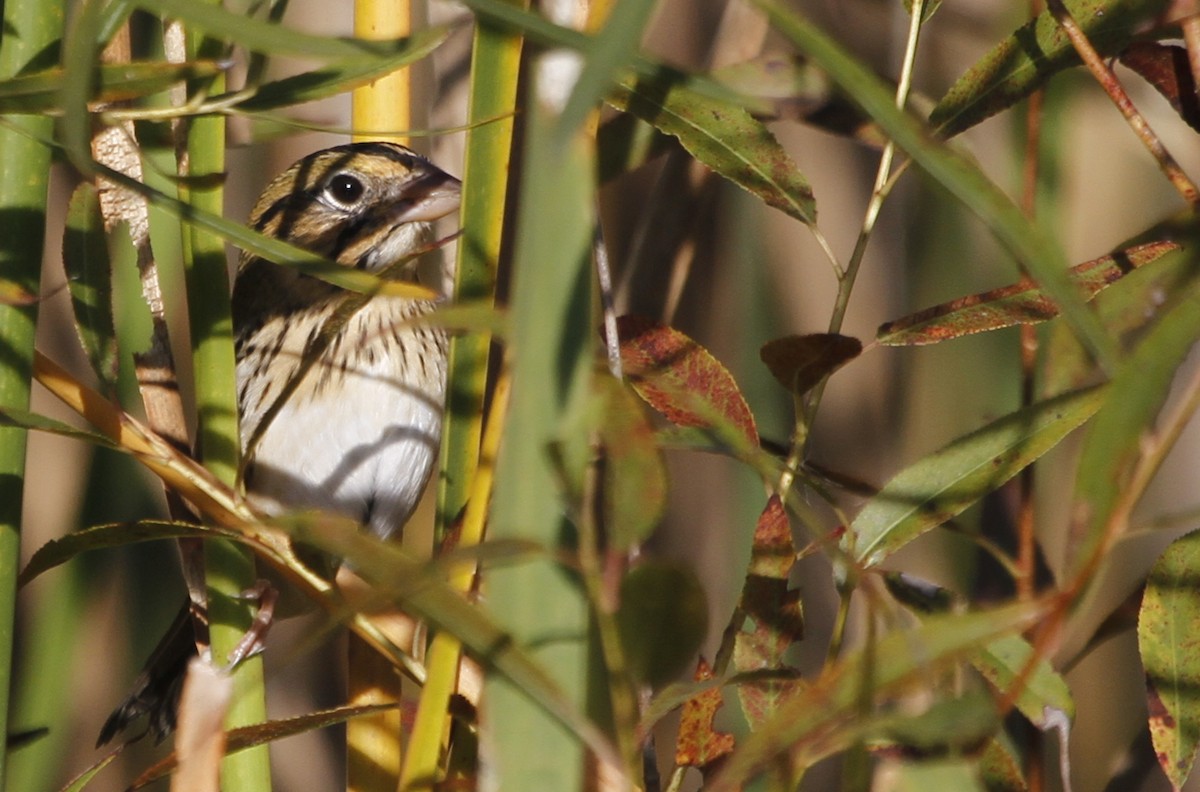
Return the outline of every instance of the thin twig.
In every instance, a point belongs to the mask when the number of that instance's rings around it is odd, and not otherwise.
[[[1059,25],[1067,35],[1079,56],[1157,162],[1168,179],[1188,204],[1194,207],[1200,205],[1200,192],[1133,104],[1115,74],[1096,51],[1061,0],[1048,0],[1048,8]]]

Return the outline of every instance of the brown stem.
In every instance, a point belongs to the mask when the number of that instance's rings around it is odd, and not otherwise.
[[[1069,39],[1086,66],[1106,92],[1142,142],[1158,162],[1163,172],[1188,204],[1194,207],[1200,204],[1200,192],[1166,148],[1145,119],[1138,111],[1113,72],[1093,47],[1061,0],[1048,0],[1048,8]]]

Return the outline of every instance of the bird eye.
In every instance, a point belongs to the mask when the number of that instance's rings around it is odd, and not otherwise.
[[[327,195],[336,202],[344,206],[352,205],[361,198],[365,191],[365,187],[359,178],[351,174],[343,173],[335,176],[329,181],[325,189]]]

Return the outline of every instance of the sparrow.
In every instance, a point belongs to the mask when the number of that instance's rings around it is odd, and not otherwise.
[[[381,539],[397,535],[411,515],[431,475],[440,439],[447,361],[447,340],[442,329],[413,322],[434,309],[435,301],[392,296],[360,297],[312,276],[243,251],[231,293],[243,479],[249,501],[267,516],[314,509],[353,518]],[[263,234],[286,241],[349,268],[415,279],[415,257],[431,243],[433,222],[458,210],[461,182],[402,145],[386,142],[365,142],[334,147],[305,156],[269,184],[250,213],[249,225]],[[161,741],[173,728],[184,668],[196,648],[185,612],[154,651],[130,693],[103,726],[97,745],[104,745],[143,714],[149,716],[148,730]]]

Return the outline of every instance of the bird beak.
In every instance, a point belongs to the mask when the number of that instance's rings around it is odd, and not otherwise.
[[[461,193],[461,181],[441,171],[437,171],[408,186],[405,191],[411,191],[412,197],[401,209],[396,219],[400,223],[423,222],[432,222],[453,213],[459,208]]]

